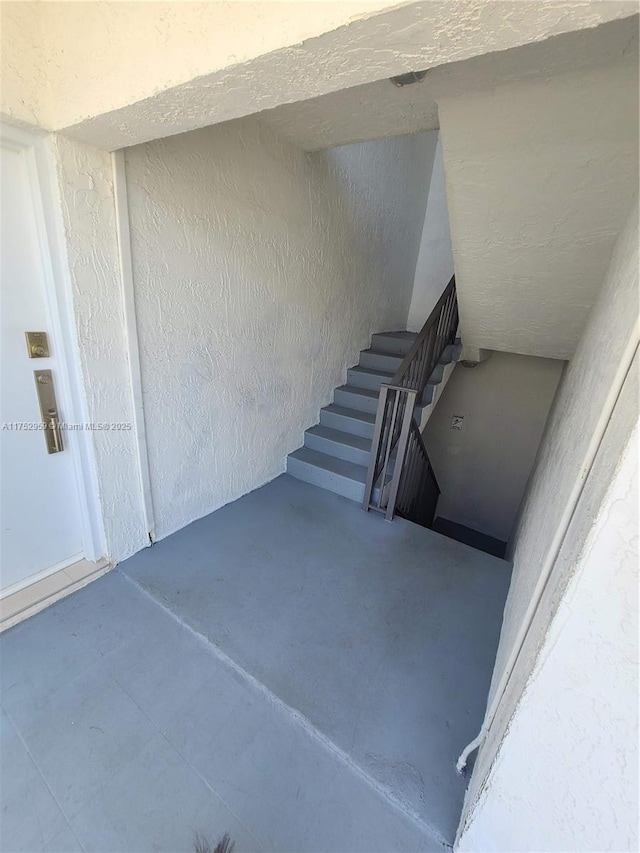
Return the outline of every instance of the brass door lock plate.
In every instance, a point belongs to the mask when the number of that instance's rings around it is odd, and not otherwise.
[[[35,370],[34,375],[44,430],[43,428],[47,450],[49,454],[60,452],[64,450],[52,374],[50,370]]]
[[[46,332],[25,332],[29,358],[40,358],[49,357],[49,348],[47,334]]]

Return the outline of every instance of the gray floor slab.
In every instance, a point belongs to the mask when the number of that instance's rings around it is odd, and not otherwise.
[[[2,799],[2,817],[0,825],[0,840],[3,849],[10,849],[4,845],[9,841],[13,850],[27,851],[44,849],[61,833],[68,830],[66,819],[22,741],[16,729],[6,713],[2,710],[0,717],[0,792]],[[28,820],[25,814],[25,801],[29,806]]]
[[[442,837],[451,838],[461,805],[463,782],[452,769],[456,754],[480,723],[509,575],[509,565],[400,520],[390,525],[346,500],[285,476],[145,551],[106,576],[0,636],[1,847],[2,851],[189,851],[197,831],[213,842],[229,830],[239,853],[250,851],[442,851]]]
[[[397,518],[391,525],[375,513],[364,513],[352,502],[285,475],[126,561],[120,570],[302,715],[397,801],[451,843],[463,803],[465,781],[454,770],[456,756],[477,731],[482,719],[510,575],[510,564]]]
[[[0,637],[3,706],[0,714],[1,800],[0,847],[3,851],[100,851],[104,853],[193,850],[196,832],[214,844],[226,831],[234,838],[237,853],[294,850],[442,851],[442,845],[381,794],[263,686],[254,681],[116,570]]]

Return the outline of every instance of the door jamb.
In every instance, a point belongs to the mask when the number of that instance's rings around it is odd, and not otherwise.
[[[64,228],[56,182],[54,161],[49,135],[41,131],[18,128],[0,121],[0,137],[6,145],[24,153],[35,220],[38,246],[44,282],[46,306],[53,338],[60,354],[57,369],[68,422],[87,424],[89,420],[76,335],[72,288],[64,236]],[[68,430],[65,436],[71,453],[80,508],[82,545],[85,559],[95,562],[106,556],[106,546],[95,465],[95,452],[89,429]]]

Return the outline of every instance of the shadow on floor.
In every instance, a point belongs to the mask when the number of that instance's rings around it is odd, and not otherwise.
[[[500,558],[504,558],[507,546],[506,542],[479,532],[465,526],[441,517],[438,517],[434,520],[432,529],[441,534],[476,549]]]

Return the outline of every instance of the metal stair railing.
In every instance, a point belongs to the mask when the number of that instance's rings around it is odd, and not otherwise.
[[[396,511],[402,516],[425,526],[431,525],[440,491],[414,413],[415,406],[422,402],[426,386],[446,347],[454,342],[458,323],[458,310],[455,281],[453,276],[389,384],[381,384],[363,504],[364,511],[371,509],[384,513],[387,520],[391,521]]]

